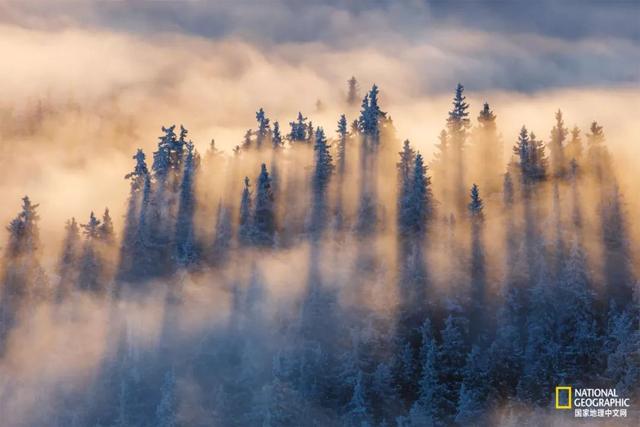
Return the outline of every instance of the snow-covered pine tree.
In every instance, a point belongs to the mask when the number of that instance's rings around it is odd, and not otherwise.
[[[449,425],[453,422],[458,407],[459,393],[463,377],[463,369],[465,365],[467,351],[465,343],[463,327],[461,323],[461,318],[450,315],[446,319],[444,327],[441,333],[442,341],[438,349],[437,357],[438,365],[438,380],[441,386],[439,414],[440,414],[440,422]]]
[[[271,143],[269,140],[271,139],[272,133],[270,125],[270,120],[267,118],[263,108],[260,108],[256,114],[256,119],[258,123],[258,128],[256,134],[256,147],[259,149]]]
[[[501,176],[503,172],[504,165],[503,160],[503,145],[497,129],[496,120],[496,116],[486,101],[477,118],[479,126],[473,132],[472,136],[473,144],[471,148],[471,156],[474,161],[470,166],[475,169],[474,175],[483,189],[484,194],[492,194],[500,190],[501,182]]]
[[[271,179],[264,163],[261,166],[261,170],[258,181],[255,199],[255,207],[252,224],[254,235],[253,242],[258,246],[269,247],[274,245],[276,229],[274,199],[271,187]]]
[[[78,288],[98,296],[104,295],[107,292],[105,280],[105,264],[100,245],[101,227],[101,221],[97,219],[92,210],[89,220],[86,224],[81,224],[85,238],[80,265],[78,284]]]
[[[38,223],[39,217],[37,212],[38,204],[33,204],[27,195],[22,200],[22,208],[20,213],[12,220],[7,228],[9,235],[5,250],[0,303],[0,355],[4,352],[5,339],[18,321],[19,313],[25,308],[31,309],[35,308],[34,303],[48,295],[48,281],[39,259],[40,244]]]
[[[246,245],[251,243],[253,236],[252,213],[252,204],[250,186],[250,181],[248,177],[245,177],[240,207],[240,211],[238,231],[238,239],[241,245]]]
[[[482,426],[488,424],[487,409],[488,385],[486,353],[482,350],[478,346],[474,345],[468,355],[463,370],[463,377],[460,389],[460,396],[455,421],[460,425],[474,425]]]
[[[316,131],[316,140],[314,146],[314,154],[315,160],[312,181],[312,208],[310,228],[312,236],[316,239],[320,238],[325,227],[328,206],[327,195],[327,191],[330,179],[334,169],[333,161],[323,129],[319,127]]]
[[[190,140],[187,144],[187,156],[184,165],[179,197],[179,205],[175,228],[175,254],[178,265],[185,267],[192,265],[197,262],[198,254],[194,226],[194,217],[196,204],[194,190],[194,176],[195,170],[194,147]]]
[[[397,164],[399,184],[398,199],[398,229],[401,237],[411,234],[410,223],[410,218],[412,214],[412,189],[415,160],[415,151],[411,146],[409,140],[405,140],[403,144],[403,149],[399,154],[400,160]]]
[[[448,142],[449,146],[450,166],[452,169],[452,181],[449,185],[453,195],[453,205],[458,216],[464,213],[465,197],[464,174],[465,171],[463,151],[466,143],[468,131],[470,125],[469,114],[468,110],[469,106],[463,93],[464,89],[463,85],[458,82],[452,104],[454,106],[448,114],[447,123]]]
[[[74,217],[66,222],[65,231],[65,237],[63,243],[62,252],[58,264],[58,273],[59,277],[55,295],[55,299],[59,302],[65,299],[76,285],[78,277],[81,245],[80,228]]]
[[[307,141],[307,118],[299,111],[296,121],[290,122],[291,131],[288,136],[289,141],[293,144],[298,143],[302,143]]]
[[[146,162],[146,157],[142,149],[138,149],[133,158],[136,162],[133,171],[125,175],[125,179],[130,180],[130,189],[125,217],[125,221],[123,235],[120,250],[118,269],[116,277],[118,282],[128,279],[132,271],[135,250],[136,240],[138,233],[143,190],[145,186],[145,181],[149,175],[149,173]]]
[[[483,209],[484,205],[479,193],[479,187],[474,183],[470,192],[470,201],[468,205],[469,214],[471,222],[471,256],[470,277],[471,281],[470,292],[470,302],[471,306],[470,315],[471,336],[475,339],[479,339],[481,335],[486,332],[487,325],[486,318],[488,312],[486,306],[487,302],[486,295],[486,279],[485,252],[483,239],[484,217]]]

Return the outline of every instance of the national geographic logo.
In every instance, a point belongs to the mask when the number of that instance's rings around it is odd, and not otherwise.
[[[569,410],[574,409],[574,417],[604,418],[627,417],[627,410],[630,406],[630,399],[620,396],[616,389],[594,388],[577,388],[575,389],[571,386],[557,386],[555,389],[555,408],[558,410]]]

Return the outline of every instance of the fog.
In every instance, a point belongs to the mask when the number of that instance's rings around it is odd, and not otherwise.
[[[637,26],[638,7],[617,1],[610,8],[588,1],[563,28],[489,1],[450,7],[443,2],[331,1],[321,5],[275,0],[256,6],[251,2],[48,2],[31,0],[22,2],[0,1],[0,50],[5,58],[0,86],[0,223],[7,225],[18,215],[22,196],[37,204],[39,236],[38,261],[48,277],[46,296],[20,307],[12,328],[0,327],[0,407],[3,425],[154,425],[170,418],[166,425],[264,425],[275,416],[274,407],[302,406],[319,425],[359,425],[350,416],[357,389],[351,370],[333,397],[345,405],[344,413],[286,379],[286,366],[311,339],[332,363],[348,366],[343,357],[360,357],[361,348],[372,345],[371,360],[355,362],[365,385],[372,388],[376,363],[395,365],[402,339],[423,357],[415,334],[425,318],[434,322],[436,340],[444,346],[445,317],[469,312],[473,332],[472,294],[476,276],[477,244],[481,245],[490,337],[513,275],[533,289],[543,275],[531,266],[543,263],[554,283],[566,277],[553,266],[574,259],[559,246],[584,251],[597,322],[606,322],[608,301],[619,297],[609,286],[621,264],[630,272],[620,283],[637,295],[640,195],[636,190],[640,157],[640,87],[640,51]],[[199,247],[196,265],[184,265],[172,255],[156,258],[155,271],[122,279],[127,219],[132,199],[139,212],[143,191],[129,193],[135,150],[144,149],[149,170],[164,126],[186,127],[200,159],[194,178],[191,243]],[[288,140],[278,154],[269,147],[234,150],[249,128],[257,133],[256,112],[262,107],[272,124],[278,120],[284,138],[299,112],[325,131],[335,165],[338,158],[337,120],[344,113],[349,124],[361,116],[360,101],[375,83],[380,88],[379,105],[392,122],[384,122],[379,150],[373,158],[364,149],[368,136],[350,135],[345,172],[333,174],[321,202],[316,197],[314,145],[298,146]],[[558,109],[568,130],[579,127],[585,151],[594,120],[603,127],[610,166],[603,179],[592,160],[580,163],[581,177],[551,177],[530,190],[515,172],[513,149],[523,124],[549,147]],[[99,218],[107,206],[113,219],[116,241],[96,246],[105,294],[92,294],[76,276],[72,294],[62,299],[52,297],[66,280],[60,271],[67,219],[86,224],[92,210]],[[396,167],[404,139],[425,158],[436,212],[418,246],[403,235],[399,225],[400,185]],[[275,239],[268,248],[241,242],[241,195],[246,175],[256,207],[261,163],[279,178],[274,191]],[[446,125],[457,83],[463,83],[471,120],[461,188],[439,162],[438,137]],[[479,114],[485,101],[496,115],[499,176],[474,154]],[[522,398],[515,407],[499,400],[484,408],[494,424],[522,423],[535,409],[558,425],[570,425],[572,418],[557,418],[538,402]],[[401,382],[402,408],[389,409],[399,426],[421,425],[410,413],[419,391]],[[482,232],[466,212],[469,189],[478,182],[484,203]],[[6,295],[13,272],[10,230],[1,235]],[[407,271],[420,277],[419,315],[407,301]],[[223,211],[231,217],[228,253],[216,259]],[[514,176],[516,199],[512,208],[503,207],[502,175],[508,171]],[[163,218],[178,222],[185,200],[173,189]],[[371,197],[376,216],[372,233],[360,230],[366,197]],[[556,17],[571,7],[544,1],[536,15]],[[358,102],[347,103],[347,79],[358,78]],[[367,396],[372,425],[382,425],[382,410]],[[618,232],[625,243],[613,249],[607,237]],[[510,254],[509,236],[519,239],[518,255]],[[159,179],[154,174],[153,197],[161,197]],[[485,345],[471,332],[465,345]],[[634,388],[634,382],[619,380],[614,386]],[[464,210],[455,198],[464,188]],[[637,302],[630,302],[629,312],[637,316]],[[222,155],[209,152],[212,139]],[[500,188],[485,188],[497,178]],[[94,243],[86,239],[79,254]],[[584,222],[574,225],[577,210]],[[613,368],[600,360],[602,370]]]

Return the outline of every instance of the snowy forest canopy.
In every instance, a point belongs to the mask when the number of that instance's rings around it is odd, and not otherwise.
[[[41,258],[42,245],[59,245],[39,238],[38,219],[48,213],[27,196],[7,229],[0,294],[0,409],[10,426],[329,426],[540,425],[540,416],[560,423],[572,421],[552,411],[555,385],[615,388],[636,403],[640,397],[637,264],[630,227],[634,214],[627,211],[603,128],[596,121],[587,129],[569,128],[558,110],[545,138],[523,126],[518,135],[501,135],[498,116],[488,103],[472,110],[458,84],[432,159],[426,159],[410,141],[401,140],[374,84],[362,99],[356,78],[349,80],[347,103],[360,106],[357,117],[339,116],[335,129],[318,128],[301,112],[288,123],[273,121],[261,107],[256,114],[256,124],[230,154],[221,152],[214,142],[200,155],[184,126],[164,125],[153,153],[137,150],[125,178],[129,191],[123,229],[116,230],[108,209],[68,221],[54,269],[46,269]],[[46,362],[32,370],[29,360],[44,355]],[[24,348],[40,350],[42,355],[26,354]],[[504,145],[514,147],[506,159]]]

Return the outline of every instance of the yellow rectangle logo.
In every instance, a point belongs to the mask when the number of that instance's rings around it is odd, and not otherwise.
[[[572,409],[572,386],[557,386],[555,390],[556,397],[555,400],[555,409]],[[567,400],[565,405],[560,404],[560,392],[566,392],[567,396]]]

